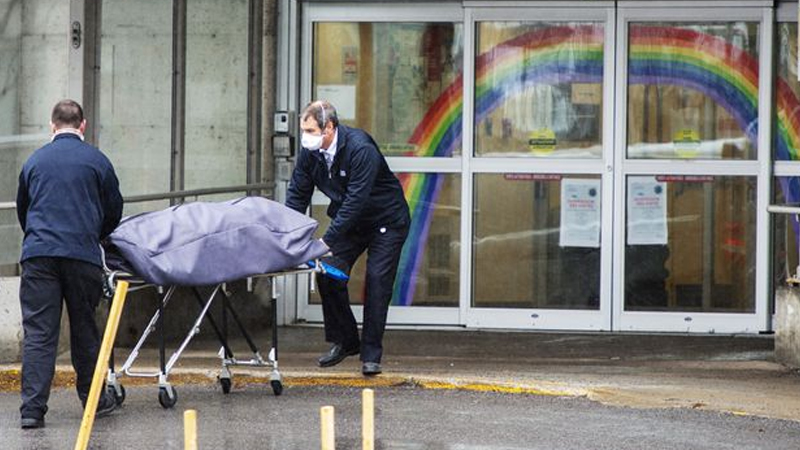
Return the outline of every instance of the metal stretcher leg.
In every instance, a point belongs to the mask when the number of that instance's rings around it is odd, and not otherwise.
[[[156,327],[159,329],[159,362],[160,372],[158,378],[159,390],[158,399],[162,407],[167,408],[173,407],[177,401],[177,394],[175,390],[167,380],[168,374],[165,361],[165,344],[164,311],[165,302],[158,301],[158,315]]]
[[[108,393],[114,395],[114,397],[118,406],[123,404],[126,396],[126,392],[124,386],[121,385],[118,380],[119,376],[115,371],[115,359],[113,347],[111,348],[108,365],[108,370],[106,382],[106,388]]]
[[[222,312],[223,318],[223,329],[221,331],[213,317],[213,314],[209,313],[207,317],[211,326],[222,346],[219,353],[220,357],[223,361],[234,358],[233,353],[228,343],[227,336],[227,318],[226,311],[223,304]],[[233,377],[227,367],[223,364],[222,370],[218,378],[224,394],[229,393],[232,385],[231,378]],[[199,292],[196,288],[192,288],[193,295],[202,309],[205,305],[203,299]],[[224,296],[224,289],[222,291]]]
[[[271,367],[273,370],[270,377],[271,386],[275,395],[281,395],[283,386],[280,373],[277,364],[277,333],[275,327],[277,317],[276,310],[276,300],[274,294],[272,299],[273,345],[267,361],[262,357],[259,350],[251,336],[247,331],[232,304],[228,293],[222,290],[223,304],[222,312],[223,316],[223,336],[227,335],[227,316],[230,315],[239,331],[245,339],[253,355],[251,360],[239,360],[234,357],[232,351],[225,346],[227,341],[224,337],[220,339],[223,345],[219,353],[222,360],[222,367],[219,379],[224,394],[230,392],[232,374],[228,368],[232,366]]]
[[[281,395],[283,388],[280,372],[278,370],[278,333],[277,304],[277,300],[275,292],[275,279],[272,280],[273,288],[273,294],[271,299],[272,317],[272,348],[269,355],[269,358],[273,365],[273,371],[271,374],[271,386],[275,395]]]
[[[153,316],[136,344],[120,370],[128,376],[135,377],[144,377],[151,378],[160,376],[160,372],[135,372],[131,368],[136,360],[143,345],[150,334],[155,330],[163,311],[171,298],[175,290],[175,286],[171,286],[160,300],[157,310]]]
[[[207,316],[210,325],[220,341],[222,345],[222,350],[226,357],[232,357],[233,355],[232,351],[228,343],[227,337],[227,333],[224,328],[228,328],[223,325],[223,332],[221,331],[213,317],[213,315],[209,313]],[[202,309],[205,305],[204,300],[196,288],[192,288],[195,298]]]
[[[163,383],[161,377],[159,381],[159,401],[164,408],[171,408],[177,401],[177,395],[174,389],[166,380],[168,374],[174,366],[194,336],[200,333],[200,326],[216,296],[220,291],[222,285],[218,284],[209,296],[202,310],[196,319],[192,327],[178,349],[173,353],[162,370]]]

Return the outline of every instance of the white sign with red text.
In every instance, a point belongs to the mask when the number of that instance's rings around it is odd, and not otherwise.
[[[600,199],[601,179],[576,179],[564,178],[561,183],[561,220],[559,242],[560,247],[581,247],[600,248],[600,226],[601,218]]]
[[[627,245],[666,245],[668,236],[667,227],[667,216],[666,199],[667,183],[659,181],[654,176],[637,176],[628,178],[627,200]]]

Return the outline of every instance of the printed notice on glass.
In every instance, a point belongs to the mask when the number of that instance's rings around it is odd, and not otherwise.
[[[317,88],[317,94],[316,98],[322,100],[326,100],[332,104],[337,110],[338,119],[353,120],[356,116],[356,85],[319,85]]]
[[[583,247],[598,248],[600,244],[600,195],[601,179],[572,179],[566,178],[561,181],[561,221],[559,243],[560,247]]]
[[[668,183],[657,181],[655,177],[647,176],[643,177],[628,177],[627,206],[627,245],[667,245],[666,192]]]

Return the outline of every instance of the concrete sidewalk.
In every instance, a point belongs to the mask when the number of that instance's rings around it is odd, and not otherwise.
[[[286,385],[331,385],[350,386],[415,384],[430,388],[481,390],[536,393],[546,395],[581,396],[607,404],[632,407],[701,409],[800,421],[800,374],[773,361],[773,340],[771,336],[704,336],[621,334],[595,334],[512,332],[388,330],[385,337],[384,375],[368,379],[361,376],[359,360],[354,356],[333,368],[321,369],[316,366],[316,357],[327,348],[320,327],[289,327],[279,329],[279,365]],[[219,371],[218,344],[205,329],[189,347],[169,378],[175,383],[212,383]],[[268,382],[269,371],[237,367],[233,369],[235,390],[238,384]],[[18,366],[0,366],[0,390],[18,390]],[[158,352],[149,347],[140,355],[140,368],[157,368]],[[59,364],[58,385],[70,385],[69,355],[63,355]],[[234,341],[232,347],[237,357],[248,358],[244,341]],[[268,353],[269,329],[256,337],[264,355]],[[141,379],[121,378],[123,384],[143,384]],[[128,353],[124,350],[117,350],[117,366]]]

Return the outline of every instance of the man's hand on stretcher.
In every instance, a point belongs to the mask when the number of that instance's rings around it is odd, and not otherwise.
[[[328,252],[325,256],[319,258],[321,269],[323,274],[331,278],[342,281],[346,281],[350,278],[348,274],[350,269],[349,264],[333,255],[332,252]],[[316,261],[312,260],[307,263],[310,267],[316,267]],[[326,244],[324,240],[320,239],[320,241],[330,249],[330,247]]]

